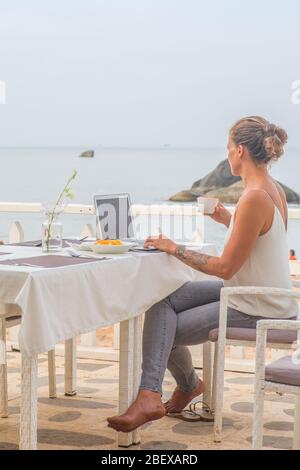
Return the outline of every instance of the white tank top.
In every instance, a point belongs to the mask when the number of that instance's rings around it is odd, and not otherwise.
[[[266,233],[258,237],[257,241],[248,258],[238,272],[229,280],[224,281],[224,287],[243,286],[255,286],[274,287],[292,289],[288,257],[288,250],[286,230],[282,215],[274,203],[274,212],[272,226]],[[298,316],[298,305],[295,299],[283,296],[261,295],[246,295],[230,296],[229,301],[229,307],[252,316],[260,316],[270,318],[289,318]],[[232,215],[230,224],[225,239],[225,244],[229,242],[234,222],[234,215]]]

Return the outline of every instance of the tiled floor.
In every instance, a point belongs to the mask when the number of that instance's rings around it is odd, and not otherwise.
[[[118,363],[88,360],[78,360],[78,394],[74,397],[65,397],[63,393],[63,383],[64,379],[63,358],[57,356],[57,381],[58,399],[48,399],[47,358],[41,355],[39,361],[39,388],[38,445],[39,449],[117,449],[116,433],[106,426],[106,417],[117,414],[118,398]],[[251,435],[253,391],[253,376],[249,374],[239,374],[227,371],[225,385],[224,433],[222,444],[214,444],[211,423],[203,422],[188,422],[175,418],[167,417],[147,425],[142,431],[142,443],[133,449],[166,449],[170,450],[191,449],[250,449]],[[269,395],[266,400],[265,411],[264,445],[268,448],[281,449],[290,449],[292,445],[294,402],[292,396]],[[9,418],[0,420],[0,449],[16,449],[18,442],[20,383],[20,355],[14,352],[8,354],[9,366]],[[173,380],[168,373],[164,384],[165,398],[169,396],[174,386]]]

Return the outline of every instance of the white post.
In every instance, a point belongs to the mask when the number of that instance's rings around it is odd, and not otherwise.
[[[76,395],[76,337],[70,339],[65,341],[65,396],[72,396]]]
[[[209,341],[203,344],[203,381],[205,386],[205,390],[203,394],[203,412],[209,412],[212,406],[212,345]]]
[[[6,346],[6,334],[5,319],[2,315],[0,318],[0,418],[8,418],[8,401],[7,380],[7,369]]]
[[[226,337],[227,317],[228,295],[224,293],[224,289],[221,289],[220,308],[219,324],[218,345],[216,363],[216,392],[215,390],[216,395],[215,404],[214,435],[214,442],[221,442],[222,438],[222,415],[223,407],[224,377],[225,355]]]
[[[134,349],[134,333],[135,329],[134,326],[135,320],[132,319],[121,322],[120,327],[120,349],[119,372],[119,414],[123,414],[131,404],[133,400],[133,371],[134,363],[133,365]],[[133,442],[133,438],[132,433],[124,433],[120,432],[118,435],[118,445],[122,447],[129,447]]]
[[[49,390],[49,398],[56,398],[56,374],[55,353],[55,348],[54,350],[50,350],[48,353],[48,370]]]
[[[267,331],[262,329],[258,322],[257,326],[256,347],[255,375],[254,405],[253,416],[253,436],[252,445],[253,449],[258,450],[262,448],[263,434],[263,421],[264,399],[264,390],[265,368],[265,358]]]
[[[20,423],[20,450],[37,450],[37,376],[38,366],[37,355],[31,356],[22,355],[22,368],[21,391],[21,400]]]
[[[141,376],[142,351],[142,333],[143,315],[134,318],[134,346],[133,369],[134,374],[133,381],[133,400],[135,399],[139,391]],[[139,428],[132,432],[132,438],[133,444],[139,444],[141,441],[141,432],[140,428]]]
[[[218,348],[218,342],[215,342],[214,345],[214,351],[213,370],[213,376],[212,395],[212,413],[216,412],[215,411],[216,404],[216,400],[217,380],[217,368]]]

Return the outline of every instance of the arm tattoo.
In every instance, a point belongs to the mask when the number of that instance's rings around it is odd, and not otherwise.
[[[196,252],[192,250],[188,250],[184,245],[177,245],[176,252],[175,250],[174,256],[186,264],[197,270],[202,271],[202,269],[207,263],[212,256],[207,255]]]

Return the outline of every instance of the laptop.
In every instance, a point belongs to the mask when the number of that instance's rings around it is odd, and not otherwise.
[[[132,249],[135,251],[159,251],[154,248],[143,248],[144,241],[136,238],[134,229],[133,220],[131,213],[131,205],[129,193],[121,193],[119,194],[98,195],[94,196],[94,203],[97,220],[97,229],[98,233],[97,236],[102,239],[119,239],[123,241],[132,241],[137,245]]]

